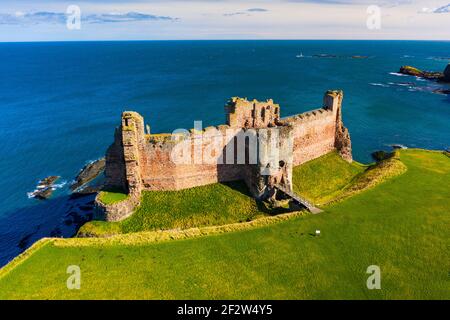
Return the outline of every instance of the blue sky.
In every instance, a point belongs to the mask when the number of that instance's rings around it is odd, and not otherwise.
[[[0,41],[60,41],[83,40],[144,40],[189,39],[413,39],[450,40],[450,0],[313,0],[254,0],[246,1],[224,0],[133,0],[129,1],[107,0],[42,0],[38,1],[26,0],[1,0],[0,5]],[[67,11],[69,5],[76,5],[81,11],[81,29],[70,29],[66,27]],[[380,8],[381,28],[371,29],[367,28],[368,6],[376,5]]]

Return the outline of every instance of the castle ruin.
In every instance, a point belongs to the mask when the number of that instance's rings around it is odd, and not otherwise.
[[[109,221],[118,221],[128,217],[139,203],[142,191],[167,190],[177,190],[221,182],[244,180],[255,199],[265,200],[272,197],[280,190],[288,194],[292,193],[292,168],[336,149],[346,161],[352,161],[351,142],[348,130],[344,126],[342,120],[343,91],[326,91],[322,108],[285,118],[280,118],[280,106],[271,100],[260,101],[232,97],[225,106],[226,124],[198,130],[192,129],[183,133],[163,134],[155,134],[145,133],[144,119],[138,113],[126,111],[122,115],[122,124],[116,129],[114,142],[108,149],[106,155],[106,188],[121,189],[129,194],[128,200],[109,205],[103,204],[97,196],[97,217]],[[182,161],[174,161],[174,155],[182,154]]]

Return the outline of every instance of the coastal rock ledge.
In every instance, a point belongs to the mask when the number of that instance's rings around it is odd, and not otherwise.
[[[433,80],[441,82],[449,82],[450,84],[450,64],[448,64],[444,71],[445,72],[428,71],[424,71],[414,67],[410,66],[402,66],[399,71],[399,73],[418,77],[430,80]]]

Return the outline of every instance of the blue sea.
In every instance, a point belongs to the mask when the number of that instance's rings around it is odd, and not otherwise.
[[[327,89],[343,89],[345,94],[343,110],[344,120],[352,135],[354,159],[369,163],[371,151],[388,148],[392,144],[433,149],[442,149],[450,147],[450,96],[431,93],[434,89],[446,86],[396,74],[401,65],[411,65],[427,70],[443,70],[450,61],[450,42],[378,41],[168,41],[150,42],[0,43],[0,258],[1,267],[37,240],[46,236],[71,237],[91,213],[93,196],[71,199],[68,186],[82,167],[88,162],[102,157],[113,140],[114,127],[119,124],[121,111],[134,110],[142,114],[153,132],[170,132],[177,128],[192,128],[194,120],[202,120],[204,126],[223,123],[225,119],[223,106],[229,97],[236,96],[261,99],[272,98],[281,105],[282,117],[320,107],[323,94]],[[34,190],[38,181],[50,175],[61,176],[58,187],[51,199],[44,201],[28,198],[27,193]]]

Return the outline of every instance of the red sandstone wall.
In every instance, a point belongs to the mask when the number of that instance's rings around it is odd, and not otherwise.
[[[212,127],[206,129],[202,141],[197,147],[201,150],[200,154],[206,154],[207,150],[213,152],[212,157],[213,164],[203,164],[201,158],[195,158],[195,142],[192,142],[190,164],[177,164],[172,161],[171,154],[176,143],[167,138],[159,140],[148,136],[144,145],[139,151],[139,165],[144,189],[151,190],[179,190],[191,187],[220,182],[239,180],[245,178],[245,165],[233,164],[216,165],[223,156],[224,149],[229,142],[226,138],[222,138],[219,131],[213,132],[218,128]],[[293,161],[294,166],[298,165],[321,156],[335,149],[336,119],[336,113],[327,109],[320,109],[283,119],[293,125],[294,144]],[[223,133],[229,126],[220,126]],[[217,142],[216,147],[211,148],[212,141]]]
[[[248,173],[244,164],[218,164],[231,137],[227,137],[222,133],[231,127],[225,125],[206,128],[203,133],[203,140],[197,145],[195,141],[190,145],[191,153],[190,164],[179,164],[172,161],[171,155],[177,143],[171,140],[171,135],[152,135],[144,137],[143,119],[137,114],[128,112],[130,120],[134,125],[123,131],[122,143],[119,134],[107,157],[107,180],[111,185],[118,184],[128,181],[128,187],[134,187],[137,191],[141,187],[148,190],[177,190],[214,183],[244,179]],[[336,92],[327,92],[324,99],[324,108],[319,109],[283,119],[282,122],[292,125],[293,141],[293,151],[292,164],[295,166],[316,158],[334,150],[336,146],[336,129],[340,121],[340,111],[342,99],[342,93]],[[196,154],[207,154],[212,148],[213,152],[210,164],[204,164],[201,158],[196,158],[195,153],[198,149],[202,150]],[[124,154],[121,159],[119,150],[121,143]],[[217,143],[215,149],[210,146],[213,141]],[[123,122],[121,127],[128,127],[127,123]],[[125,168],[121,164],[125,159]],[[123,171],[127,171],[124,178]],[[251,104],[247,102],[244,107]],[[278,108],[277,104],[274,108]]]
[[[280,106],[274,103],[272,99],[262,102],[255,100],[249,102],[246,98],[244,99],[235,97],[231,99],[225,107],[225,111],[227,116],[227,125],[237,128],[266,128],[270,126],[274,126],[279,119],[280,111]]]
[[[141,156],[141,173],[143,178],[144,188],[150,190],[177,190],[219,182],[233,181],[243,179],[241,171],[243,165],[218,165],[220,159],[223,158],[223,150],[229,141],[218,134],[211,133],[211,134],[206,133],[200,143],[192,141],[189,145],[191,149],[189,164],[177,164],[172,161],[171,155],[176,147],[176,143],[172,141],[155,141],[150,137],[145,145],[145,149],[140,152]],[[211,156],[209,159],[209,164],[204,164],[202,159],[196,156],[195,150],[202,150],[196,154],[207,154],[208,150]],[[213,141],[215,142],[214,147],[210,147]],[[212,131],[212,127],[207,129]]]
[[[141,170],[145,189],[154,190],[178,190],[201,185],[243,179],[245,174],[242,172],[244,165],[225,165],[194,163],[194,145],[191,146],[192,153],[191,164],[176,164],[172,161],[170,156],[175,144],[164,142],[151,143],[147,142],[144,152],[141,152]],[[293,161],[294,166],[304,163],[335,150],[336,115],[332,110],[320,109],[311,112],[284,119],[293,125],[294,144]],[[202,153],[206,153],[211,142],[207,136],[204,137],[200,146]],[[224,138],[220,146],[221,153],[217,152],[213,161],[217,164],[228,141]],[[217,136],[210,136],[210,140],[217,139]]]
[[[123,152],[122,139],[122,132],[120,128],[116,128],[114,137],[115,137],[114,143],[109,147],[106,153],[106,165],[105,169],[106,187],[109,188],[118,188],[127,191],[128,186],[126,179],[126,172]]]
[[[294,126],[294,138],[293,165],[296,166],[321,156],[334,150],[335,148],[336,122],[336,113],[331,110],[325,109],[320,109],[305,113],[284,119]]]

